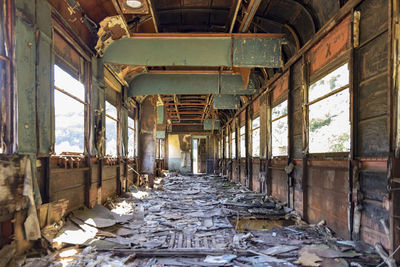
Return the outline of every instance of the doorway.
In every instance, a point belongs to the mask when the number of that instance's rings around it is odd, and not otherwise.
[[[198,153],[199,155],[198,151],[199,139],[193,139],[192,146],[192,156],[193,162],[192,167],[193,165],[193,174],[199,174],[199,168]]]

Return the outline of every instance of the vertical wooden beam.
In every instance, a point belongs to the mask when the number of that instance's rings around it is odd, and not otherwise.
[[[250,160],[251,154],[251,150],[250,145],[251,141],[250,132],[250,122],[249,118],[250,114],[249,110],[250,108],[251,107],[247,106],[245,112],[245,129],[246,157],[246,162],[245,173],[246,177],[245,182],[245,186],[249,188],[250,189],[252,189],[251,183],[251,179],[250,174],[251,176],[250,166],[251,158]]]
[[[287,154],[288,152],[287,165],[288,165],[292,162],[293,158],[293,142],[290,141],[293,140],[293,129],[292,125],[293,119],[293,111],[294,109],[293,104],[294,102],[292,96],[293,85],[292,80],[292,76],[293,68],[289,68],[288,94],[287,106],[288,112],[287,118],[288,126],[288,149]],[[294,183],[293,172],[289,174],[287,174],[287,184],[288,188],[287,197],[287,206],[294,209]]]
[[[359,37],[359,17],[356,15],[354,15],[354,8],[352,11],[353,14],[352,21],[350,32],[351,32],[351,46],[349,54],[349,69],[350,89],[349,87],[350,95],[350,126],[351,124],[350,133],[350,148],[348,170],[348,185],[349,189],[348,194],[348,229],[351,240],[353,236],[354,216],[354,211],[356,199],[353,199],[353,186],[355,182],[354,179],[358,179],[359,175],[354,171],[358,171],[358,163],[354,160],[356,153],[358,144],[357,135],[357,128],[358,124],[357,113],[358,108],[357,93],[357,88],[356,77],[355,73],[359,73],[356,70],[355,57],[354,48],[359,45],[358,35]]]
[[[388,106],[391,106],[391,127],[390,131],[393,135],[391,139],[391,149],[393,146],[394,155],[392,177],[400,177],[400,133],[399,112],[400,96],[399,92],[400,80],[400,59],[399,61],[400,52],[400,0],[393,0],[389,2],[389,6],[388,15],[390,24],[389,27],[389,42],[390,46],[389,53],[389,72],[393,75],[388,75],[390,88],[389,99]],[[399,215],[399,211],[400,195],[398,190],[399,186],[399,183],[394,183],[392,178],[391,184],[392,190],[390,194],[390,252],[392,253],[400,244],[400,233],[398,229],[400,224]],[[400,260],[400,254],[398,253],[394,255],[394,259],[398,261]],[[393,100],[390,99],[393,95]]]
[[[267,106],[266,104],[267,112],[266,116],[267,126],[267,140],[266,144],[267,148],[266,154],[267,152],[267,160],[265,168],[266,174],[266,194],[271,197],[272,191],[272,172],[270,168],[271,164],[272,152],[272,124],[271,120],[272,116],[272,102],[271,97],[272,99],[272,94],[270,93],[268,94],[267,95]]]
[[[302,59],[302,68],[301,92],[303,105],[302,106],[302,133],[303,147],[302,170],[302,183],[303,201],[302,205],[303,209],[303,217],[308,221],[307,201],[308,203],[308,176],[308,166],[309,144],[308,109],[307,102],[308,104],[308,63],[306,62],[306,58],[303,54]]]

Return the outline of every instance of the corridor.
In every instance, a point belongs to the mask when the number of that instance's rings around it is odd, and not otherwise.
[[[154,189],[131,187],[128,193],[106,204],[111,210],[98,206],[91,210],[77,210],[67,217],[63,228],[56,233],[45,229],[44,233],[55,233],[46,236],[48,241],[57,247],[57,251],[45,257],[27,259],[27,266],[44,266],[62,264],[72,266],[209,266],[294,266],[298,264],[305,266],[376,266],[380,261],[380,257],[374,252],[374,248],[362,242],[342,241],[335,238],[331,230],[322,222],[317,225],[307,225],[296,213],[262,194],[252,192],[243,186],[217,176],[181,176],[169,175],[155,181]]]

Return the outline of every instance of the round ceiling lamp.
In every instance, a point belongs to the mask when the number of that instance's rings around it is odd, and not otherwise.
[[[137,0],[126,0],[126,5],[131,8],[138,9],[136,8],[141,8],[143,4],[141,1]]]

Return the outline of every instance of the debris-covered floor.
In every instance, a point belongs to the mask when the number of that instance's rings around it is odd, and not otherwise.
[[[154,189],[139,189],[133,188],[121,198],[108,202],[105,207],[99,205],[90,210],[79,210],[72,213],[63,221],[52,226],[48,226],[42,230],[42,245],[48,248],[41,251],[42,255],[37,250],[20,260],[20,264],[31,266],[58,266],[62,265],[81,266],[246,266],[378,266],[382,261],[373,248],[363,243],[337,240],[323,222],[317,225],[307,225],[295,213],[262,194],[252,192],[243,187],[218,176],[169,176],[156,181]]]

